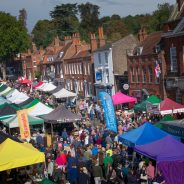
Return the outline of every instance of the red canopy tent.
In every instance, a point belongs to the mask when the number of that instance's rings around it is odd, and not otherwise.
[[[156,114],[160,113],[162,115],[170,114],[175,113],[184,112],[184,105],[177,103],[174,101],[168,98],[167,98],[161,102],[159,106],[159,109],[155,110],[154,114],[155,112]]]
[[[32,82],[32,81],[25,78],[26,79],[24,79],[19,83],[24,84],[31,84]]]
[[[129,103],[133,103],[137,101],[137,99],[133,97],[131,97],[120,92],[117,92],[116,94],[112,96],[113,104],[115,105]]]
[[[33,89],[35,89],[43,84],[43,81],[38,82],[35,86],[34,84]]]

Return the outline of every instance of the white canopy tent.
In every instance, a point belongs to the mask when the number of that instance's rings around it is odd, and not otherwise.
[[[57,87],[51,83],[45,83],[47,84],[43,86],[42,91],[47,92],[48,92],[53,90]]]
[[[7,94],[6,97],[7,99],[11,97],[12,96],[14,95],[12,94],[19,92],[17,89],[15,89],[9,93],[8,92],[8,96]]]
[[[67,90],[64,88],[59,91],[53,94],[54,97],[57,98],[65,98],[76,97],[77,95],[77,94]]]
[[[13,103],[19,104],[20,103],[28,99],[29,97],[28,98],[27,94],[20,92],[19,94],[8,99],[9,100]]]
[[[47,114],[53,111],[53,109],[40,102],[39,103],[35,105],[35,106],[28,109],[28,113],[33,116],[39,116]]]
[[[14,90],[12,94],[8,95],[6,98],[10,101],[11,101],[17,98],[20,94],[21,93],[17,90]]]

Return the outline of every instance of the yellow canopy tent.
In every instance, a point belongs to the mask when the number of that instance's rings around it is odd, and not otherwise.
[[[31,165],[38,163],[45,162],[45,154],[40,152],[31,145],[27,143],[20,143],[16,142],[9,138],[8,138],[0,144],[0,171],[2,171],[20,167]]]

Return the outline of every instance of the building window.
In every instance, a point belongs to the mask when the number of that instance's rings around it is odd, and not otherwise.
[[[77,62],[76,67],[76,73],[79,74],[79,64]]]
[[[64,68],[65,74],[67,74],[67,70],[68,68],[67,64],[63,66],[65,67]]]
[[[160,83],[160,78],[156,77],[155,79],[155,83],[158,84]]]
[[[142,68],[142,73],[143,79],[143,83],[146,83],[147,79],[146,78],[146,69],[144,68]]]
[[[137,68],[137,82],[140,82],[140,68]]]
[[[89,88],[89,95],[92,96],[92,85],[90,81],[88,86]]]
[[[83,81],[82,80],[80,81],[81,87],[81,91],[83,91]]]
[[[109,82],[109,69],[105,69],[105,83],[108,84]]]
[[[88,62],[88,75],[90,75],[90,64]]]
[[[76,74],[76,64],[73,64],[74,70],[74,74]]]
[[[135,82],[135,72],[133,67],[131,70],[131,78],[132,80],[130,81]]]
[[[170,54],[171,68],[171,72],[177,72],[178,68],[177,63],[177,56],[176,47],[172,47],[171,49],[170,47]]]
[[[87,75],[87,72],[86,63],[83,63],[84,75]]]
[[[101,55],[102,54],[98,53],[98,57],[99,65],[103,64],[102,63],[101,59]]]
[[[79,73],[82,74],[82,64],[80,62],[79,67]]]
[[[149,83],[152,83],[153,81],[153,72],[152,67],[148,67],[149,77]]]
[[[108,64],[108,52],[105,52],[105,64]]]

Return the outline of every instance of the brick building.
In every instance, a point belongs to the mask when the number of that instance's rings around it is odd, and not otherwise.
[[[94,95],[94,90],[93,83],[94,85],[93,63],[93,59],[92,52],[97,49],[98,45],[97,40],[95,34],[91,34],[91,39],[89,44],[81,40],[79,33],[76,33],[71,36],[66,36],[63,42],[59,43],[60,49],[54,50],[53,46],[49,46],[46,50],[42,61],[40,65],[41,70],[43,79],[49,80],[55,80],[60,82],[58,83],[64,83],[65,88],[71,91],[77,92],[80,96],[84,97],[88,97]],[[103,29],[99,27],[99,45],[101,46],[106,43],[104,37],[102,37],[103,33]]]
[[[39,66],[40,60],[41,60],[44,53],[43,49],[38,50],[36,47],[36,46],[33,42],[32,44],[32,48],[27,51],[29,52],[21,54],[21,56],[20,60],[22,63],[23,76],[25,76],[29,79],[31,80],[35,80],[37,70],[38,71],[40,71]]]
[[[156,63],[160,64],[160,66],[163,61],[162,62],[162,52],[160,52],[159,47],[159,43],[161,39],[161,37],[163,33],[162,32],[158,32],[152,33],[148,35],[145,29],[143,28],[139,31],[138,38],[140,43],[139,43],[131,53],[130,50],[127,54],[128,62],[128,69],[129,87],[130,85],[129,94],[133,96],[134,96],[140,101],[146,98],[150,95],[155,95],[161,98],[165,97],[164,96],[163,83],[162,75],[161,74],[159,78],[156,77],[155,71]]]
[[[164,26],[164,34],[162,38],[162,42],[166,64],[165,82],[166,92],[168,97],[180,103],[184,103],[184,1],[182,0],[178,0],[169,20]]]

